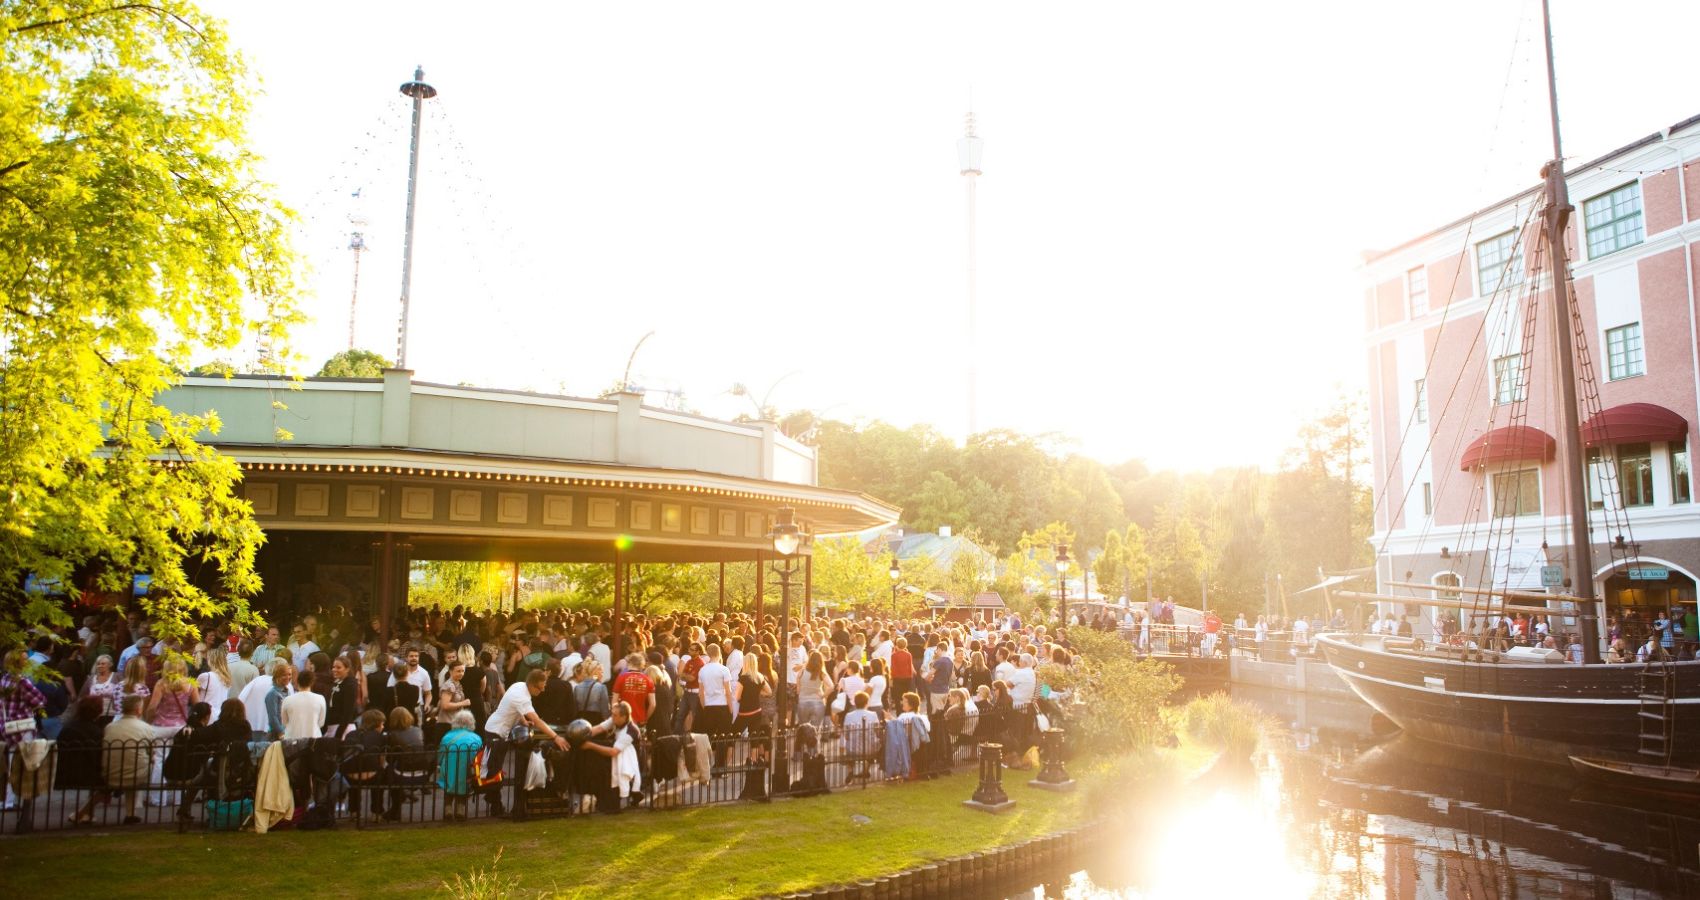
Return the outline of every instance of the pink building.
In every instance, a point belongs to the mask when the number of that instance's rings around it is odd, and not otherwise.
[[[1695,503],[1690,447],[1700,422],[1700,245],[1700,115],[1578,166],[1567,174],[1573,213],[1566,236],[1586,356],[1583,413],[1587,460],[1564,460],[1557,441],[1562,421],[1555,394],[1550,268],[1538,249],[1539,185],[1365,260],[1365,310],[1375,476],[1375,535],[1379,581],[1472,586],[1508,583],[1539,591],[1554,565],[1573,579],[1561,466],[1574,465],[1587,471],[1595,582],[1610,615],[1694,601],[1700,562],[1700,506]]]

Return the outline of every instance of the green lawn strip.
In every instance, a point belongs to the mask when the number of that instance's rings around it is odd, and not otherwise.
[[[1008,771],[1003,785],[1017,806],[995,817],[961,806],[976,786],[972,771],[926,782],[841,791],[825,797],[594,817],[452,827],[442,826],[281,834],[71,833],[0,841],[0,867],[10,894],[50,893],[57,896],[152,897],[168,882],[174,894],[227,889],[233,862],[240,868],[244,893],[294,892],[305,882],[334,887],[337,893],[382,896],[432,891],[454,876],[488,868],[500,848],[499,875],[519,878],[522,891],[570,894],[587,887],[608,898],[668,895],[747,896],[887,874],[910,866],[1076,826],[1086,820],[1085,801],[1096,783],[1108,783],[1113,769],[1139,764],[1157,778],[1177,768],[1171,758],[1156,766],[1129,758],[1074,767],[1081,787],[1073,794],[1056,794],[1027,787],[1031,772]],[[852,823],[854,814],[873,820],[864,826]]]

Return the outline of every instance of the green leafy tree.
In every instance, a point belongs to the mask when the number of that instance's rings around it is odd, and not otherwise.
[[[1145,597],[1145,585],[1151,570],[1151,562],[1145,530],[1136,523],[1130,523],[1125,530],[1121,550],[1123,571],[1126,582],[1125,589],[1131,602],[1135,597]]]
[[[1102,551],[1093,565],[1093,571],[1101,590],[1106,597],[1114,597],[1118,591],[1123,590],[1126,583],[1122,533],[1116,529],[1111,529],[1105,534]]]
[[[384,370],[393,367],[392,361],[375,352],[362,349],[351,349],[339,352],[326,361],[317,373],[317,377],[352,378],[382,378]]]
[[[890,554],[870,555],[854,537],[818,540],[813,547],[813,589],[816,600],[839,608],[883,608],[889,605],[891,580],[889,574]]]
[[[136,3],[12,0],[0,7],[0,364],[0,642],[14,643],[28,627],[69,621],[57,603],[22,588],[31,573],[74,592],[127,589],[132,572],[151,573],[153,589],[143,603],[163,634],[191,634],[195,616],[254,618],[245,601],[259,588],[253,557],[263,538],[249,505],[234,494],[239,469],[196,438],[220,427],[216,414],[175,414],[154,402],[197,354],[226,352],[252,336],[264,371],[283,365],[285,328],[297,319],[284,213],[257,180],[245,133],[247,100],[254,92],[219,23],[179,0]],[[206,574],[192,579],[184,563]]]

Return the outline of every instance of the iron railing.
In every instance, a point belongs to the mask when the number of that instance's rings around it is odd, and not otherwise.
[[[1037,742],[1036,712],[1043,706],[1055,725],[1063,714],[1046,700],[1030,707],[964,717],[926,716],[930,739],[909,755],[890,749],[890,743],[912,726],[892,720],[848,730],[830,720],[819,729],[804,725],[773,734],[765,729],[726,735],[643,735],[633,747],[642,771],[639,791],[622,799],[613,788],[608,758],[584,749],[564,751],[519,729],[506,740],[480,735],[483,747],[449,751],[441,748],[364,750],[356,740],[328,738],[282,742],[297,813],[292,826],[413,824],[501,817],[516,819],[616,812],[628,808],[665,809],[858,789],[877,782],[929,778],[973,763],[973,747],[982,740],[1002,743],[1012,761]],[[51,742],[34,768],[20,748],[0,748],[17,804],[0,816],[0,830],[15,833],[89,827],[175,827],[183,831],[223,827],[253,799],[268,742],[238,741],[194,751],[182,740]],[[482,787],[472,773],[479,750],[499,756],[500,779]],[[541,788],[524,788],[537,763],[544,765]]]

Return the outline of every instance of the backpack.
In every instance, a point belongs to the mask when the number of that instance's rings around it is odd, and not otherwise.
[[[229,802],[239,801],[251,796],[257,777],[257,771],[246,741],[230,741],[223,747],[218,759],[216,781],[213,787],[214,799]]]
[[[185,726],[173,737],[168,755],[162,767],[162,774],[168,782],[182,782],[193,778],[197,773],[189,742],[196,729]]]

